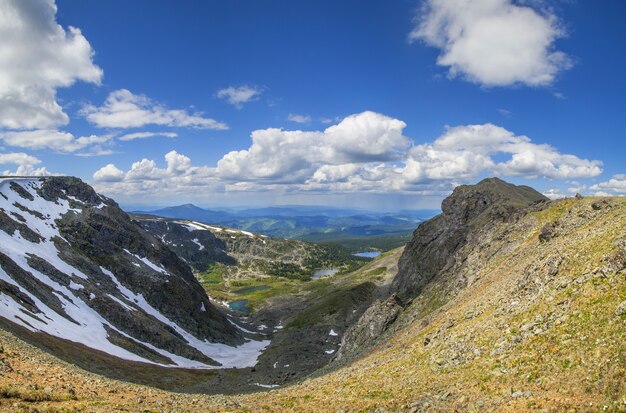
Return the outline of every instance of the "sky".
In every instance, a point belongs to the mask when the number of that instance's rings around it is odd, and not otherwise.
[[[76,0],[0,0],[0,170],[5,175],[39,175],[60,174],[77,176],[124,205],[166,206],[192,202],[202,206],[323,205],[385,210],[436,208],[455,186],[493,176],[534,187],[550,197],[626,194],[626,81],[623,72],[626,62],[625,1],[539,0],[254,1]]]

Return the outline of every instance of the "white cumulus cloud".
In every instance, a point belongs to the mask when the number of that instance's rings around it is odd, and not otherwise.
[[[92,105],[86,105],[81,111],[88,121],[101,128],[134,128],[149,125],[161,125],[173,127],[187,127],[201,129],[207,129],[224,130],[229,128],[226,124],[204,116],[200,113],[190,113],[184,110],[168,108],[143,95],[136,95],[125,89],[121,89],[110,93],[103,105],[99,107]]]
[[[460,75],[473,82],[486,86],[504,86],[518,84],[537,86],[550,85],[559,73],[571,66],[571,59],[565,54],[555,49],[554,41],[566,35],[555,16],[544,10],[536,10],[520,2],[509,0],[426,0],[414,29],[408,37],[412,40],[422,40],[428,45],[441,49],[436,64],[448,67],[450,76]]]
[[[591,186],[589,189],[593,191],[595,195],[601,196],[612,195],[626,195],[626,174],[616,174],[608,180]]]
[[[285,130],[275,128],[256,130],[251,133],[252,143],[247,149],[227,153],[213,166],[195,166],[191,158],[175,151],[165,154],[165,167],[150,159],[137,160],[123,175],[110,164],[94,174],[99,189],[108,193],[126,195],[148,190],[158,194],[175,194],[185,192],[234,192],[251,191],[285,193],[313,192],[353,193],[358,192],[385,193],[407,193],[425,195],[442,195],[458,184],[472,182],[487,175],[516,176],[529,179],[544,178],[556,180],[594,177],[602,172],[602,162],[562,153],[549,145],[535,143],[527,136],[517,134],[494,124],[466,125],[446,128],[443,134],[432,141],[416,145],[402,133],[407,125],[402,121],[374,112],[363,112],[346,117],[338,123],[321,131]]]
[[[94,180],[98,182],[118,182],[122,180],[125,176],[124,172],[119,169],[113,164],[108,164],[101,168],[93,174]]]
[[[244,104],[258,99],[262,92],[259,88],[244,85],[237,87],[231,86],[217,91],[216,95],[218,98],[226,100],[230,104],[234,106],[238,109],[242,108]]]
[[[67,31],[56,22],[56,6],[54,0],[0,0],[0,127],[18,129],[52,128],[69,123],[68,117],[56,100],[56,92],[58,88],[71,86],[77,81],[82,81],[99,84],[102,77],[102,70],[93,63],[93,51],[89,43],[78,28],[70,26]]]
[[[217,173],[221,178],[229,180],[261,180],[302,181],[309,177],[316,169],[325,164],[338,165],[347,163],[378,162],[399,159],[410,142],[402,133],[406,123],[375,112],[363,112],[348,117],[323,131],[288,131],[274,128],[252,131],[252,146],[247,150],[229,152],[217,163]]]
[[[84,148],[96,145],[106,144],[112,139],[112,135],[93,135],[80,137],[76,138],[72,133],[55,130],[33,130],[31,131],[20,131],[0,132],[0,140],[7,145],[17,147],[29,149],[49,149],[60,152],[75,152]]]
[[[206,190],[213,190],[219,186],[215,176],[215,169],[204,166],[193,166],[190,158],[175,151],[170,151],[164,157],[166,167],[160,167],[156,161],[145,158],[132,164],[127,173],[121,170],[113,164],[108,164],[96,171],[93,175],[96,189],[109,193],[126,195],[143,194],[163,195],[188,194],[197,192],[199,188]]]
[[[429,180],[452,179],[466,180],[477,177],[481,172],[495,173],[508,176],[519,176],[527,178],[541,178],[558,179],[594,177],[602,173],[602,162],[595,160],[582,159],[574,155],[561,153],[550,145],[533,143],[527,136],[516,135],[502,127],[491,124],[466,125],[448,128],[444,134],[431,143],[417,146],[410,150],[404,173],[406,179],[411,182],[421,182]],[[509,156],[499,162],[495,159],[497,155]]]
[[[31,155],[21,152],[17,153],[0,153],[0,165],[17,165],[17,169],[15,171],[5,170],[1,173],[4,175],[11,176],[43,176],[52,174],[44,167],[35,168],[35,165],[41,164],[41,160]]]

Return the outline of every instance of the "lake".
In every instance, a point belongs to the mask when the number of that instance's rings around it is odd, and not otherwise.
[[[335,274],[340,270],[336,269],[321,269],[317,271],[311,276],[311,279],[315,280],[325,276],[330,276]]]
[[[360,257],[373,258],[377,257],[382,253],[379,251],[370,251],[368,252],[361,252],[352,254],[352,255]]]
[[[231,310],[237,311],[243,313],[247,314],[252,310],[246,305],[248,304],[248,300],[239,300],[229,303],[228,305]]]

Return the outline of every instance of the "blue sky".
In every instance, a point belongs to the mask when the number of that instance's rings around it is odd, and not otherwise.
[[[0,0],[0,48],[7,52],[0,59],[0,165],[5,173],[60,173],[78,176],[125,204],[171,205],[190,201],[202,205],[323,204],[381,209],[434,207],[454,186],[496,175],[513,182],[531,185],[553,197],[583,194],[626,194],[624,155],[626,151],[626,82],[623,77],[626,3],[616,0],[598,3],[578,1],[444,0],[410,1],[266,1],[190,1]]]

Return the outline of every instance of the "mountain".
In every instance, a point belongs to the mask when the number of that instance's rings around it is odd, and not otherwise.
[[[220,271],[224,278],[231,279],[252,278],[273,275],[289,278],[309,280],[315,271],[322,268],[338,268],[354,266],[367,260],[352,255],[340,247],[314,244],[292,239],[273,238],[247,231],[216,225],[209,225],[194,221],[133,214],[133,220],[154,236],[158,238],[195,270],[199,272],[215,269],[215,264],[221,264]]]
[[[210,223],[218,224],[231,221],[236,217],[233,214],[223,211],[203,209],[192,204],[183,204],[185,205],[173,206],[151,211],[132,211],[141,214],[147,214],[171,218],[178,218]]]
[[[516,211],[549,199],[528,186],[517,186],[503,181],[497,178],[488,178],[475,185],[460,185],[442,203],[442,213],[434,218],[423,223],[415,231],[412,239],[407,245],[399,263],[399,272],[393,283],[392,290],[401,296],[414,297],[422,287],[441,271],[453,267],[456,262],[463,259],[455,255],[464,245],[473,243],[481,231],[493,225],[513,218]]]
[[[67,177],[48,177],[44,178],[1,178],[0,184],[0,317],[31,332],[49,335],[126,360],[167,366],[204,368],[253,365],[261,349],[268,343],[247,340],[220,311],[214,307],[187,265],[160,241],[138,226],[110,199],[98,194],[79,179]]]
[[[460,187],[443,203],[442,214],[419,226],[407,248],[386,253],[354,272],[315,281],[295,283],[295,287],[271,298],[246,320],[246,328],[263,329],[272,342],[253,368],[204,371],[190,384],[189,375],[180,389],[194,394],[176,394],[102,378],[67,364],[24,343],[7,331],[0,331],[0,406],[10,411],[64,411],[81,410],[99,412],[123,409],[130,411],[379,411],[409,412],[430,411],[496,411],[501,412],[624,411],[626,391],[626,355],[624,349],[624,329],[626,321],[626,198],[578,197],[549,201],[529,188],[510,185],[492,178],[476,185]],[[205,396],[223,384],[240,392],[255,390],[263,393]],[[164,375],[163,369],[149,378],[154,382]]]
[[[322,207],[289,206],[232,210],[205,209],[189,204],[148,211],[133,211],[138,215],[153,215],[163,217],[189,220],[211,225],[219,225],[258,233],[277,238],[293,238],[316,242],[325,242],[343,240],[342,245],[349,246],[348,240],[355,239],[355,245],[363,246],[363,240],[372,237],[389,236],[385,243],[373,241],[371,247],[365,243],[364,247],[377,248],[382,245],[390,244],[389,250],[402,244],[406,236],[425,218],[432,216],[434,212],[429,210],[407,211],[396,213],[381,213],[359,210]],[[394,241],[393,237],[400,239]]]

